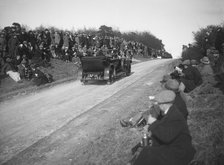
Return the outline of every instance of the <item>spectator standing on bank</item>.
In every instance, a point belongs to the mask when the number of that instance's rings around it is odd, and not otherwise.
[[[37,42],[35,36],[35,35],[31,29],[28,33],[28,43],[30,43],[34,52],[35,52],[37,46]]]
[[[20,33],[16,33],[18,36],[19,43],[23,43],[23,41],[28,41],[28,35],[25,29],[23,28],[22,28]]]
[[[46,43],[47,47],[50,47],[51,43],[51,38],[50,31],[47,29],[46,28],[43,34],[43,39],[42,40]]]
[[[15,34],[11,34],[11,36],[8,42],[9,53],[9,57],[14,58],[16,57],[16,51],[18,44],[19,46],[19,41],[17,35]]]
[[[65,33],[63,36],[63,45],[62,49],[66,48],[64,47],[69,47],[69,34],[70,33],[66,32]]]
[[[51,45],[49,46],[54,46],[55,44],[55,40],[54,36],[55,38],[54,32],[55,31],[51,30],[50,31]]]
[[[0,33],[0,57],[5,57],[6,47],[6,43],[7,45],[4,33]]]
[[[54,44],[55,44],[53,48],[54,48],[54,51],[56,58],[60,58],[61,55],[59,54],[61,53],[60,48],[61,37],[59,33],[57,32],[59,31],[55,31],[54,36]]]
[[[54,36],[54,43],[55,45],[59,45],[60,43],[61,37],[59,33],[57,32],[59,31],[55,31]]]

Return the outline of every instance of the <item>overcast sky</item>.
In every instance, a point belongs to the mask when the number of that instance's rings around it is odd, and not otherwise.
[[[220,25],[224,20],[224,0],[0,0],[0,27],[10,26],[14,22],[18,22],[27,25],[32,28],[42,25],[49,26],[53,26],[64,29],[73,29],[94,28],[98,29],[102,25],[110,26],[123,32],[128,31],[148,31],[163,41],[165,45],[165,49],[175,57],[180,56],[182,45],[193,42],[193,37],[192,32],[199,30],[199,28],[209,25]]]

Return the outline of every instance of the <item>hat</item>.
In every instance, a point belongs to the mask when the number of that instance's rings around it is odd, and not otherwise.
[[[167,82],[170,78],[171,80],[171,76],[169,74],[165,74],[167,75],[164,75],[162,80],[159,82],[163,83]]]
[[[12,24],[13,26],[17,26],[21,27],[22,26],[18,23],[14,22]]]
[[[206,64],[210,64],[209,58],[205,56],[201,59],[200,58],[201,63]]]
[[[165,88],[169,90],[176,91],[179,89],[179,82],[177,80],[173,79],[169,79],[165,84]]]
[[[155,95],[154,101],[158,103],[158,104],[162,104],[171,103],[175,100],[176,95],[173,91],[169,90],[164,90]]]
[[[190,65],[190,60],[185,60],[181,63],[184,65]]]

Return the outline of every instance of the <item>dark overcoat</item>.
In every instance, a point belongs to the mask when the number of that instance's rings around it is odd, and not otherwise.
[[[185,74],[184,78],[188,80],[193,80],[194,84],[197,86],[201,85],[202,81],[202,78],[200,73],[198,69],[197,68],[190,65],[185,69],[183,70],[184,76]]]
[[[145,148],[142,151],[134,164],[137,165],[188,165],[193,158],[195,153],[195,150],[192,145],[191,138],[186,121],[183,116],[175,106],[171,106],[166,115],[160,120],[155,121],[154,123],[150,125],[149,129],[151,130],[152,134],[152,140],[153,145]]]
[[[202,77],[200,71],[195,67],[191,66],[189,67],[192,67],[193,72],[194,76],[194,81],[197,87],[198,86],[202,84]]]
[[[176,92],[176,96],[174,102],[174,104],[184,117],[187,121],[188,113],[187,106],[185,102],[182,97],[181,98],[180,92]]]
[[[181,77],[180,80],[185,86],[184,93],[188,93],[195,89],[196,87],[196,86],[193,80],[189,80],[183,77]]]

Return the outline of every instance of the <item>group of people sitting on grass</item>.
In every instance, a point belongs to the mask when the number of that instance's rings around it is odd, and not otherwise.
[[[79,58],[85,56],[98,56],[102,55],[113,54],[121,56],[126,56],[141,55],[147,53],[147,47],[141,43],[132,41],[127,41],[122,38],[116,37],[97,35],[91,35],[83,33],[72,33],[68,31],[63,32],[61,31],[45,29],[41,31],[32,31],[34,30],[27,31],[18,23],[13,23],[12,26],[5,27],[0,33],[0,45],[1,75],[8,75],[13,78],[17,82],[21,82],[20,79],[25,79],[29,80],[31,76],[31,68],[29,67],[40,65],[44,67],[48,67],[52,58],[63,60],[67,62],[73,62],[76,64],[80,63]]]
[[[151,144],[145,147],[134,155],[135,158],[128,164],[141,165],[195,165],[198,163],[193,160],[196,151],[192,144],[192,138],[189,131],[187,122],[189,113],[187,106],[188,97],[186,97],[188,93],[201,88],[202,84],[209,83],[214,84],[212,77],[214,78],[216,72],[214,72],[210,60],[207,56],[205,56],[199,60],[191,59],[187,59],[183,61],[178,65],[174,67],[174,71],[172,73],[164,75],[162,80],[160,81],[161,85],[161,91],[154,96],[149,96],[149,102],[150,104],[149,109],[144,112],[138,113],[134,116],[125,119],[121,119],[120,123],[122,127],[128,127],[135,128],[142,127],[145,134],[146,132],[151,139]],[[219,68],[220,72],[218,72],[218,76],[224,75],[224,60]],[[222,81],[218,83],[224,83],[223,79]],[[220,56],[224,56],[224,54],[220,54]],[[223,45],[223,51],[224,49],[224,43]]]

